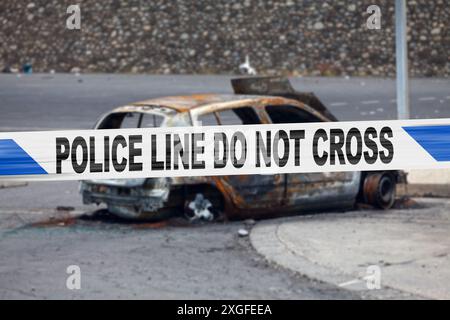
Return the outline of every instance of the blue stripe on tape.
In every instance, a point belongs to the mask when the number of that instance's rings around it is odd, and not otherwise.
[[[0,139],[0,175],[6,176],[9,175],[27,175],[44,174],[48,173],[31,157],[12,139]]]
[[[434,126],[419,126],[403,127],[404,130],[415,140],[437,161],[450,161],[450,125],[438,125]]]

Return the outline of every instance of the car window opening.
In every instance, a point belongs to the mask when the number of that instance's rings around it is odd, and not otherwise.
[[[269,105],[265,108],[273,124],[297,123],[301,123],[320,122],[321,120],[316,116],[307,111],[294,106],[286,105],[277,105],[273,106]]]
[[[224,125],[239,125],[262,124],[255,110],[251,107],[241,107],[239,108],[229,109],[205,114],[199,117],[199,120],[203,126]]]
[[[158,115],[148,113],[132,112],[117,112],[107,116],[98,127],[98,129],[112,129],[135,128],[146,128],[159,127],[163,121],[163,117]]]

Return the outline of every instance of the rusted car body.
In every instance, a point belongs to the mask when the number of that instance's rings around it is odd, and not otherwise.
[[[306,173],[259,175],[247,175],[208,177],[204,176],[190,177],[85,181],[80,185],[84,203],[106,203],[110,212],[125,218],[152,218],[157,219],[191,210],[193,202],[200,198],[208,203],[208,210],[215,214],[222,213],[230,219],[249,218],[261,218],[267,216],[276,216],[307,211],[324,211],[330,209],[345,209],[353,207],[356,201],[366,202],[385,209],[391,206],[395,197],[395,185],[398,179],[398,172],[339,172],[334,173]],[[294,92],[287,80],[278,78],[249,78],[232,80],[236,94],[228,95],[207,94],[161,98],[142,101],[118,108],[103,116],[96,125],[97,129],[164,126],[169,127],[183,126],[234,125],[336,121],[336,119],[313,94]]]

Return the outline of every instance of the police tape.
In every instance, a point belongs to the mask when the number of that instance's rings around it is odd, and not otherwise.
[[[294,124],[196,127],[166,127],[143,129],[121,129],[0,133],[0,180],[70,180],[197,176],[265,174],[413,169],[450,168],[450,119],[425,120],[298,123]]]

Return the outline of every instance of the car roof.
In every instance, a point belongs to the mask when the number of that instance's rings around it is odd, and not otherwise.
[[[142,107],[155,105],[169,108],[174,109],[179,112],[182,112],[197,108],[203,107],[209,105],[221,103],[236,102],[244,100],[261,100],[265,98],[271,98],[268,96],[246,95],[224,94],[192,94],[194,95],[178,96],[172,96],[156,98],[137,102],[130,104],[133,106]]]
[[[192,94],[194,95],[160,97],[132,103],[115,109],[110,112],[132,112],[155,113],[168,116],[176,112],[187,112],[191,110],[202,111],[211,107],[220,106],[229,108],[238,105],[261,102],[262,104],[273,103],[277,105],[284,103],[291,103],[296,105],[300,105],[306,110],[324,120],[328,118],[301,102],[279,96],[261,95],[218,94]]]

